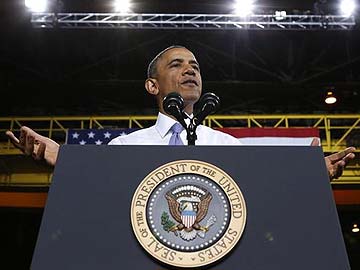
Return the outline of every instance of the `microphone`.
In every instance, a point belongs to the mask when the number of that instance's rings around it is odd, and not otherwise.
[[[214,93],[208,92],[203,95],[198,102],[198,106],[201,108],[199,112],[194,116],[194,122],[196,126],[200,124],[208,115],[214,112],[219,108],[220,102],[220,98],[216,95]]]
[[[184,101],[180,94],[179,94],[175,92],[170,92],[163,100],[163,108],[166,113],[175,117],[180,124],[187,130],[187,126],[184,119],[184,115],[183,111],[184,107]]]

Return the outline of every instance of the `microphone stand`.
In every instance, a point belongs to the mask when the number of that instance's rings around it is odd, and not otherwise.
[[[199,101],[200,106],[201,104],[202,109],[199,113],[191,118],[183,112],[184,106],[184,102],[182,97],[176,92],[172,92],[165,97],[163,101],[163,107],[166,112],[171,115],[175,117],[182,126],[183,126],[187,133],[187,137],[188,145],[195,145],[195,141],[197,140],[196,129],[207,116],[211,113],[215,111],[219,104],[219,98],[215,94],[211,93],[205,93]],[[185,118],[189,118],[190,122],[188,126],[186,125]]]
[[[201,108],[200,112],[195,115],[190,119],[190,123],[187,130],[187,135],[188,145],[195,145],[195,140],[197,139],[196,130],[196,129],[207,116],[215,111],[219,106],[220,100],[218,96],[217,96],[213,93],[206,93],[200,98],[199,102],[198,102]]]
[[[197,126],[198,125],[194,124],[194,118],[190,118],[190,122],[187,128],[186,127],[187,135],[188,145],[195,145],[195,141],[197,140],[196,130]]]

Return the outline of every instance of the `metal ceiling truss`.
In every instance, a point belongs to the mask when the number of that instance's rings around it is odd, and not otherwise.
[[[260,114],[258,115],[211,115],[207,117],[203,124],[213,128],[250,128],[254,127],[259,128],[296,128],[311,127],[320,129],[320,136],[322,140],[322,146],[325,152],[336,152],[342,149],[346,146],[348,140],[354,137],[358,138],[360,131],[360,114],[345,114],[324,115],[308,114],[266,115]],[[66,135],[68,129],[96,129],[143,128],[148,127],[154,124],[156,120],[156,115],[138,116],[64,116],[52,117],[48,116],[40,117],[0,117],[0,134],[4,134],[8,130],[18,131],[21,126],[30,126],[36,131],[48,137],[59,141],[64,144]],[[12,146],[6,139],[6,137],[0,137],[0,155],[3,154],[20,153],[18,152],[12,152]]]
[[[127,14],[116,13],[32,13],[31,24],[37,28],[104,28],[110,28],[114,29],[118,28],[133,29],[174,29],[209,30],[293,30],[317,30],[321,29],[340,30],[351,30],[355,25],[355,20],[354,16],[346,17],[348,16],[328,15],[324,16],[318,15],[288,15],[281,17],[274,15],[252,15],[244,17],[231,14],[152,14],[129,13]]]

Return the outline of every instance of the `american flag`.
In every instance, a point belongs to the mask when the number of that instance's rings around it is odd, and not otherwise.
[[[307,127],[303,128],[294,127],[292,128],[285,128],[281,127],[277,128],[271,128],[265,127],[267,128],[219,128],[218,130],[231,135],[237,138],[245,145],[275,145],[306,146],[310,145],[314,138],[320,138],[320,133],[318,128]]]
[[[74,144],[87,145],[91,144],[96,145],[102,145],[106,144],[111,140],[116,137],[128,134],[138,129],[136,128],[126,128],[122,129],[70,129],[67,131],[66,144]]]
[[[245,145],[310,145],[313,138],[319,138],[319,129],[315,128],[219,128],[218,130],[231,135],[237,138]],[[118,136],[125,135],[137,130],[139,128],[126,128],[122,129],[68,129],[66,144],[77,144],[84,145],[91,144],[100,145],[107,144],[112,139]]]

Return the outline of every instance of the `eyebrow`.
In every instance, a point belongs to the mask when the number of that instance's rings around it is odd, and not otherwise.
[[[181,63],[185,61],[184,60],[179,58],[176,58],[172,60],[167,64],[169,67],[172,63],[179,62]]]
[[[178,62],[183,63],[184,61],[184,59],[176,58],[172,60],[167,64],[168,66],[175,62]],[[192,64],[196,64],[199,68],[199,63],[195,60],[190,60],[189,63]]]

